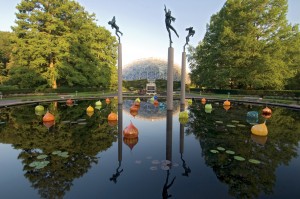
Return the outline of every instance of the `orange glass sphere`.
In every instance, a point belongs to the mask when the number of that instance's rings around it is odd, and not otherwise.
[[[137,128],[132,124],[132,122],[130,122],[130,124],[124,129],[123,133],[124,137],[129,138],[134,138],[138,137],[138,133],[139,133]]]
[[[43,118],[43,122],[48,122],[56,120],[55,119],[54,115],[52,115],[51,112],[50,114],[48,110],[47,112],[44,116]]]
[[[110,99],[108,98],[106,98],[105,102],[106,100],[106,104],[109,104],[110,103]]]
[[[223,105],[226,106],[230,106],[230,101],[226,100],[227,101],[224,101]]]
[[[117,114],[112,112],[108,115],[108,120],[110,121],[114,121],[118,120]]]

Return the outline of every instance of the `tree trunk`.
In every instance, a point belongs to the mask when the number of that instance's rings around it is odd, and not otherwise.
[[[55,77],[53,73],[54,67],[53,59],[51,59],[50,63],[51,77],[52,88],[55,89],[57,89],[57,85]]]

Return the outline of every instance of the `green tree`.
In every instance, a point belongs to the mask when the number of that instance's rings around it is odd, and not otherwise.
[[[235,0],[228,0],[220,11],[211,17],[210,23],[207,27],[207,31],[204,38],[195,49],[191,51],[192,57],[191,70],[191,76],[192,82],[206,86],[222,88],[230,86],[242,88],[281,89],[286,85],[288,79],[296,75],[297,67],[299,68],[299,47],[289,44],[298,39],[299,27],[288,24],[286,17],[287,9],[287,0],[263,0],[257,1]]]
[[[16,6],[18,10],[16,24],[16,26],[12,28],[15,33],[13,54],[14,58],[14,65],[10,72],[12,84],[17,84],[21,87],[50,87],[55,89],[59,86],[67,85],[68,86],[109,86],[112,78],[111,74],[114,74],[116,69],[116,40],[105,28],[98,26],[95,22],[95,15],[87,13],[77,2],[69,0],[55,0],[51,1],[45,0],[24,0]]]
[[[11,64],[10,65],[11,59],[11,54],[12,50],[11,39],[12,34],[13,33],[0,31],[0,84],[3,84],[4,81],[6,81],[8,73],[9,68]]]

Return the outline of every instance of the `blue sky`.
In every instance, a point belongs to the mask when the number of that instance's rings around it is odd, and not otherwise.
[[[105,27],[115,35],[108,22],[115,16],[117,25],[124,34],[121,39],[123,54],[123,67],[135,60],[143,58],[154,57],[160,58],[166,60],[169,46],[169,40],[167,31],[165,25],[164,4],[172,11],[172,15],[177,19],[172,24],[179,34],[179,39],[172,33],[174,53],[174,60],[175,64],[181,64],[181,56],[187,33],[186,28],[192,26],[196,32],[194,37],[190,37],[190,45],[196,46],[199,41],[202,40],[206,30],[206,24],[209,23],[211,15],[219,11],[227,0],[224,0],[136,0],[83,0],[76,0],[90,13],[95,13],[98,25]],[[0,31],[11,31],[10,27],[14,25],[15,18],[16,6],[22,0],[0,0]],[[288,0],[289,8],[287,18],[291,24],[300,24],[300,0]]]

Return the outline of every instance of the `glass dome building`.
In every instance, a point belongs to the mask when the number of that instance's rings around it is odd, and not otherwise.
[[[153,58],[148,58],[146,59],[141,59],[134,62],[124,67],[122,73],[123,80],[131,81],[134,80],[146,79],[151,80],[162,79],[167,80],[167,61],[161,59]],[[181,75],[181,71],[179,66],[175,64],[174,65],[173,71],[174,75],[174,81],[180,81]]]

